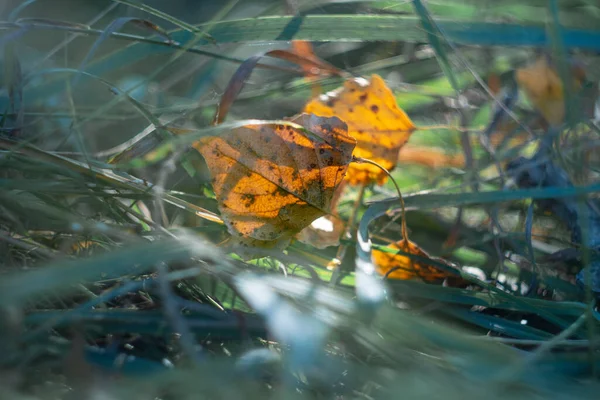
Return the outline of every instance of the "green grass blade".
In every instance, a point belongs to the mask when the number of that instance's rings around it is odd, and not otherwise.
[[[434,50],[441,68],[447,78],[455,91],[459,91],[459,85],[448,57],[447,49],[442,40],[445,36],[440,29],[421,0],[413,0],[413,5],[417,14],[420,18],[422,26],[426,32],[428,41]]]

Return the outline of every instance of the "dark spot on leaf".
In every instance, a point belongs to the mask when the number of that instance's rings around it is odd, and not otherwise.
[[[353,113],[353,111],[354,111],[352,107],[349,107],[348,110],[349,113]]]
[[[325,150],[321,148],[320,150],[319,148],[319,154],[324,154]]]
[[[245,202],[246,207],[250,207],[254,204],[256,200],[256,196],[252,194],[243,194],[242,197],[243,201],[244,199],[246,203]]]
[[[327,99],[326,105],[329,107],[334,107],[336,100],[336,98],[331,97]]]
[[[284,197],[286,197],[288,193],[283,188],[279,187],[277,187],[276,191],[274,193],[275,196]]]
[[[332,159],[334,158],[329,158],[327,161],[327,165],[329,166],[333,165],[334,160]]]
[[[376,105],[371,105],[371,107],[370,108],[373,113],[377,113],[379,111],[379,107]]]
[[[368,96],[367,94],[363,94],[360,96],[359,97],[360,102],[365,102]]]
[[[318,166],[314,163],[311,163],[310,166],[311,169],[313,169],[317,167]]]

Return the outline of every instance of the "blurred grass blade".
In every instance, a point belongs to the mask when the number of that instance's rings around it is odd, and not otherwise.
[[[304,70],[313,68],[337,76],[341,75],[341,71],[335,67],[321,60],[315,59],[286,50],[273,50],[258,54],[249,58],[240,65],[230,80],[225,90],[217,107],[217,110],[213,120],[213,124],[218,124],[223,122],[232,104],[237,98],[260,59],[266,56],[270,57],[279,58],[302,66]]]
[[[66,166],[68,169],[76,171],[81,174],[95,178],[106,182],[119,188],[131,190],[138,193],[145,194],[153,190],[153,186],[145,181],[134,177],[123,172],[119,172],[97,166],[82,163],[56,154],[52,154],[28,145],[13,142],[0,138],[0,148],[4,148],[11,151],[22,152],[28,155],[54,164]],[[223,223],[219,216],[207,210],[165,192],[161,197],[164,201],[177,207],[197,215],[205,219],[219,224]]]
[[[166,138],[170,137],[169,132],[164,129],[158,119],[141,103],[125,92],[121,90],[108,81],[93,74],[81,70],[66,68],[55,68],[43,70],[34,75],[41,75],[61,73],[74,74],[82,75],[93,79],[108,87],[114,94],[123,96],[140,114],[156,127],[157,132]]]
[[[175,43],[170,37],[168,32],[154,23],[150,21],[143,19],[136,18],[132,18],[129,22],[141,28],[141,29],[145,29],[152,33],[154,33],[164,38],[166,42]]]
[[[13,115],[14,124],[11,128],[10,136],[14,138],[19,136],[23,128],[24,116],[23,87],[23,78],[21,64],[15,51],[14,44],[10,43],[4,47],[4,83],[8,89],[8,94],[9,106],[6,112]],[[1,128],[7,130],[5,122]]]
[[[52,27],[69,28],[73,28],[81,30],[89,30],[90,28],[89,26],[84,24],[58,20],[41,18],[21,18],[16,21],[16,24],[23,26],[41,26],[46,25]]]
[[[126,23],[131,23],[137,26],[140,26],[155,33],[164,38],[168,43],[174,43],[166,31],[153,23],[149,21],[133,17],[121,17],[114,20],[106,27],[102,33],[96,40],[80,64],[78,69],[83,72],[97,50],[102,43],[115,32],[121,29]],[[73,79],[72,85],[75,86],[82,75],[76,75]]]
[[[215,125],[222,123],[228,113],[231,106],[235,101],[258,62],[266,54],[256,55],[249,58],[240,65],[230,80],[218,104],[212,123]]]
[[[145,12],[155,16],[171,23],[189,32],[196,34],[201,32],[198,28],[159,10],[156,9],[145,4],[136,3],[131,1],[125,0],[112,0],[114,1]],[[215,39],[210,36],[209,34],[202,32],[200,36],[214,43],[216,43]]]
[[[519,298],[518,302],[513,296],[509,296],[501,298],[492,293],[482,292],[478,292],[471,290],[438,286],[415,281],[388,280],[388,286],[398,293],[402,293],[409,297],[427,299],[443,303],[460,304],[467,306],[478,306],[505,310],[522,311],[535,309],[554,313],[568,320],[574,320],[586,312],[587,308],[585,303],[563,301],[561,302],[528,298]],[[523,303],[528,304],[527,308],[523,307]]]
[[[110,164],[115,164],[113,165],[130,163],[137,159],[141,161],[146,155],[157,148],[164,142],[165,139],[156,134],[156,126],[151,123],[148,127],[128,141],[106,151],[97,154],[98,157],[102,157],[109,154],[114,154],[106,161]],[[165,128],[170,132],[175,133],[175,129],[171,128]]]
[[[427,40],[427,36],[414,17],[381,15],[306,15],[294,39],[317,41],[393,41],[422,42]],[[438,21],[438,25],[449,40],[460,45],[544,47],[550,42],[545,28],[536,25],[504,24],[473,22]],[[126,48],[112,53],[90,64],[87,71],[98,76],[143,60],[152,55],[171,52],[173,48],[234,62],[243,62],[235,58],[197,48],[187,48],[185,43],[193,43],[195,36],[187,30],[170,32],[170,36],[179,46],[135,36],[115,33],[111,37],[137,42]],[[277,16],[215,22],[209,33],[220,43],[256,41],[273,41],[293,17]],[[563,41],[566,47],[600,51],[600,32],[574,29],[563,29]],[[25,94],[26,98],[42,98],[62,90],[63,86],[61,82],[51,82],[27,90]],[[102,31],[89,30],[88,34],[102,35]],[[0,45],[9,38],[3,37],[0,41]],[[12,40],[25,32],[19,32]],[[202,41],[195,44],[202,45]]]
[[[321,41],[394,41],[423,42],[427,40],[427,34],[420,25],[420,19],[411,16],[375,15],[307,15],[303,17],[303,22],[294,37],[295,40]],[[438,27],[445,35],[447,39],[459,45],[544,47],[550,42],[545,27],[535,24],[482,22],[470,20],[462,21],[443,20],[437,22]],[[209,33],[220,43],[259,41],[273,41],[288,24],[293,20],[294,16],[269,16],[225,21],[214,24]],[[563,30],[566,47],[593,50],[600,50],[600,32],[573,28]]]
[[[97,310],[81,312],[61,311],[45,311],[33,313],[27,316],[25,321],[28,325],[37,326],[50,323],[55,320],[62,321],[56,327],[67,327],[82,324],[88,325],[97,333],[106,333],[115,332],[145,334],[165,337],[172,333],[171,327],[165,324],[163,311],[135,311],[114,309],[116,310]],[[214,337],[214,340],[229,340],[242,339],[246,337],[265,337],[267,334],[264,322],[254,314],[237,313],[222,313],[224,318],[216,319],[195,313],[187,313],[183,319],[193,333],[199,337],[208,336]]]
[[[423,27],[426,32],[428,41],[434,50],[441,68],[445,75],[448,79],[453,89],[457,92],[460,90],[459,85],[449,61],[446,47],[442,41],[445,37],[445,36],[436,23],[427,9],[424,5],[421,0],[413,0],[413,4],[416,12],[419,16]]]
[[[25,0],[27,1],[22,1],[19,5],[14,8],[13,9],[8,16],[8,21],[15,21],[23,10],[37,1],[38,0]]]
[[[509,190],[489,191],[474,193],[458,193],[448,194],[426,193],[418,193],[405,195],[404,198],[407,210],[429,210],[438,208],[490,204],[528,199],[543,199],[576,197],[578,196],[600,192],[600,184],[592,184],[584,186],[562,187],[549,187],[538,189],[525,189]],[[395,197],[386,200],[374,201],[369,203],[369,215],[377,214],[382,215],[392,208],[398,208],[398,199]]]
[[[86,260],[60,261],[27,273],[18,273],[11,276],[5,276],[0,284],[0,304],[5,305],[11,304],[19,306],[43,294],[52,293],[66,297],[76,289],[72,286],[78,283],[120,278],[127,275],[139,275],[153,270],[157,262],[169,262],[188,259],[194,254],[200,255],[209,254],[217,259],[215,247],[203,245],[198,241],[193,249],[190,242],[167,239],[135,245],[131,244],[124,249],[108,253]]]
[[[519,322],[512,321],[491,315],[487,315],[453,307],[446,307],[442,309],[443,313],[457,318],[469,323],[500,334],[509,336],[517,339],[544,340],[550,339],[553,335],[544,331],[530,327]]]

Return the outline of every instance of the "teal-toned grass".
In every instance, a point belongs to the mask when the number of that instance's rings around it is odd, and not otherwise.
[[[47,373],[77,351],[77,331],[85,337],[82,357],[98,371],[124,375],[126,380],[108,382],[99,389],[127,398],[157,397],[159,392],[178,398],[202,395],[212,398],[266,397],[295,398],[318,378],[300,375],[279,385],[258,388],[240,375],[246,350],[259,348],[285,352],[286,360],[274,362],[276,376],[290,370],[289,361],[312,350],[313,319],[328,330],[326,344],[318,353],[326,356],[316,375],[323,378],[322,388],[341,381],[339,396],[381,398],[443,395],[447,398],[505,398],[510,387],[510,398],[593,398],[598,386],[582,379],[596,366],[587,349],[594,348],[597,315],[577,286],[556,276],[536,276],[548,288],[556,290],[566,301],[499,290],[492,282],[473,280],[473,286],[464,289],[407,281],[386,280],[390,301],[368,322],[354,297],[355,274],[348,272],[337,287],[325,284],[332,279],[326,265],[336,248],[319,250],[295,242],[281,255],[250,262],[223,253],[217,245],[227,235],[206,182],[166,191],[161,197],[168,207],[166,220],[151,211],[157,193],[147,172],[199,138],[248,123],[266,105],[293,98],[299,108],[310,94],[310,84],[277,65],[268,67],[279,75],[269,84],[242,92],[238,103],[248,114],[219,128],[193,128],[189,135],[175,137],[161,127],[163,113],[211,118],[217,97],[186,98],[170,86],[165,90],[166,104],[150,106],[114,84],[113,79],[158,54],[166,57],[141,84],[174,77],[183,58],[214,62],[194,75],[198,95],[213,89],[213,80],[223,65],[242,63],[229,47],[272,41],[294,21],[294,17],[273,15],[282,5],[272,5],[258,18],[226,19],[228,7],[240,6],[231,1],[207,24],[192,25],[141,3],[133,7],[180,28],[167,33],[176,43],[166,43],[166,36],[151,37],[84,28],[71,24],[28,22],[28,35],[43,35],[46,30],[94,36],[104,45],[121,46],[107,55],[90,54],[89,64],[77,62],[85,71],[68,66],[38,67],[24,83],[26,109],[4,114],[10,99],[1,92],[2,122],[18,113],[46,122],[68,118],[74,123],[66,129],[50,124],[29,129],[34,141],[64,133],[86,139],[91,124],[141,120],[164,131],[163,141],[150,158],[137,157],[114,166],[97,159],[83,146],[68,153],[2,138],[0,193],[1,288],[0,359],[4,371],[27,371],[27,379],[44,381],[44,391],[27,397],[42,398],[65,381]],[[495,271],[497,257],[490,233],[478,226],[483,204],[498,204],[507,218],[530,211],[519,230],[497,234],[501,243],[515,242],[541,260],[532,229],[542,217],[530,200],[594,195],[600,188],[594,181],[572,188],[502,190],[494,179],[481,183],[481,193],[471,193],[461,170],[435,170],[403,165],[392,173],[405,193],[411,238],[462,265],[478,267],[496,279],[500,274],[528,283],[536,269],[523,273],[518,263],[505,261],[503,271]],[[546,22],[547,1],[488,3],[429,0],[427,18],[457,45],[476,44],[495,49],[495,70],[504,71],[525,60],[530,46],[546,46],[551,35]],[[420,124],[448,123],[432,110],[443,105],[457,90],[478,89],[471,75],[448,64],[444,75],[429,52],[418,60],[384,53],[374,62],[349,68],[355,74],[400,72],[412,85],[394,87],[398,102]],[[367,3],[371,14],[307,15],[293,38],[321,41],[436,41],[420,25],[423,16],[416,15],[410,3],[378,1]],[[173,267],[167,275],[183,319],[210,359],[191,370],[183,359],[169,317],[165,315],[155,273],[159,261]],[[597,48],[597,4],[588,1],[560,1],[556,11],[565,48]],[[289,304],[301,311],[307,323],[278,343],[249,305],[274,293],[280,296],[275,304]],[[75,74],[82,74],[81,86],[101,84],[121,98],[97,107],[78,104],[79,84],[70,88],[72,102],[42,107],[43,101],[63,92]],[[367,190],[368,203],[358,212],[370,229],[397,214],[399,205],[391,186]],[[457,132],[448,128],[414,133],[411,142],[460,152]],[[133,336],[145,340],[166,340],[167,351],[152,345],[125,359],[101,340]],[[260,275],[264,290],[251,299],[242,299],[236,279],[249,271]],[[465,217],[456,246],[443,247],[456,207],[465,207]],[[491,102],[486,100],[470,123],[474,130],[488,122]],[[460,48],[479,74],[486,71],[478,49]],[[397,225],[393,223],[372,239],[378,243],[399,240]],[[548,343],[570,352],[548,352],[531,361],[529,349]],[[527,372],[498,383],[506,370],[527,365]],[[116,132],[122,144],[140,132],[127,126]],[[521,321],[520,314],[539,314],[550,326]],[[355,192],[350,190],[341,202],[340,214],[347,216]],[[340,86],[340,79],[320,80],[325,91]],[[24,2],[12,14],[27,18],[30,2]],[[557,330],[577,328],[569,338],[555,337]],[[323,4],[306,1],[301,10],[318,10]],[[498,153],[500,160],[509,161],[519,150]],[[524,47],[526,51],[502,48],[501,43]],[[360,51],[376,51],[378,44],[370,43]],[[380,12],[407,11],[410,15],[376,14]],[[581,315],[588,315],[586,325],[575,325]],[[477,165],[482,171],[492,163],[485,159]],[[13,386],[4,392],[19,400]],[[160,357],[176,360],[172,369]],[[362,2],[347,1],[347,6],[363,6]],[[560,149],[570,157],[574,147]],[[392,251],[376,243],[380,251]],[[498,22],[511,16],[509,24]]]

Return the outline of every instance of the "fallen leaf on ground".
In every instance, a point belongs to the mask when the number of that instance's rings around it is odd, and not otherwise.
[[[459,276],[443,270],[427,263],[426,261],[415,260],[408,256],[401,254],[390,253],[375,249],[373,249],[372,254],[373,262],[380,274],[385,276],[390,279],[398,279],[403,280],[416,279],[420,279],[427,282],[440,282],[447,278],[454,280],[462,280]],[[431,257],[415,243],[404,239],[387,246],[392,249],[397,249],[415,256],[425,259],[435,260],[436,262],[446,264],[448,268],[457,269],[445,260]]]
[[[564,121],[565,115],[564,92],[563,83],[560,76],[555,68],[550,63],[547,57],[542,56],[534,63],[516,71],[516,79],[519,86],[526,94],[529,100],[533,105],[551,125],[559,125]],[[582,84],[585,80],[585,70],[580,66],[573,63],[570,67],[571,75],[573,79],[572,87],[576,90],[581,88]]]
[[[248,125],[231,131],[221,136],[204,138],[194,145],[206,160],[212,179],[213,187],[222,217],[232,235],[257,241],[273,241],[288,240],[318,218],[331,212],[332,200],[338,187],[343,180],[350,163],[356,142],[347,132],[347,125],[336,117],[329,118],[303,114],[290,120],[296,126],[277,124]]]
[[[371,79],[355,78],[346,81],[343,87],[313,99],[305,107],[304,112],[326,117],[337,116],[348,124],[348,133],[357,140],[357,145],[354,151],[354,156],[371,160],[377,163],[389,171],[396,166],[399,150],[405,144],[416,127],[404,111],[399,108],[392,92],[379,75],[372,75]],[[387,175],[379,168],[373,165],[365,163],[351,165],[346,176],[350,184],[354,185],[375,182],[382,185],[387,179]]]
[[[80,256],[84,255],[90,255],[95,252],[101,252],[103,249],[101,245],[97,242],[89,240],[80,240],[82,241],[77,241],[71,244],[69,254]]]

